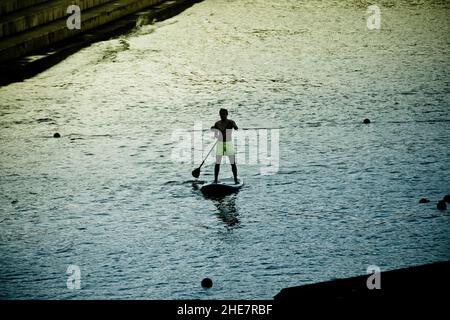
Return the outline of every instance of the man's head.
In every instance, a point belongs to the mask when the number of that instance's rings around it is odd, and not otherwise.
[[[226,120],[228,115],[228,111],[226,109],[222,108],[221,108],[219,112],[219,113],[221,120]]]

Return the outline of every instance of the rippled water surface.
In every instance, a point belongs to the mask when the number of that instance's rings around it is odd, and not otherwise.
[[[450,192],[450,120],[449,7],[446,1],[379,1],[382,17],[382,30],[367,30],[366,1],[277,1],[253,0],[225,1],[205,0],[170,20],[142,27],[128,35],[92,45],[36,77],[0,89],[0,298],[78,299],[95,298],[171,299],[272,298],[281,288],[365,273],[368,265],[375,264],[384,270],[450,259],[450,212],[436,210],[435,202]],[[192,185],[191,171],[199,164],[177,162],[171,155],[177,143],[171,137],[175,129],[192,129],[197,121],[207,128],[218,118],[217,111],[224,106],[241,128],[279,128],[279,171],[272,175],[261,175],[260,164],[241,164],[238,169],[247,184],[238,194],[219,200],[205,199]],[[81,290],[69,291],[66,286],[66,269],[71,263],[81,267]],[[206,275],[214,280],[214,287],[205,291],[199,284]],[[212,180],[212,166],[210,162],[202,170],[202,181]],[[230,166],[222,166],[222,176],[230,175]],[[418,205],[421,196],[433,201]],[[360,122],[367,117],[373,121],[369,126]],[[51,138],[55,131],[61,133],[61,139]]]

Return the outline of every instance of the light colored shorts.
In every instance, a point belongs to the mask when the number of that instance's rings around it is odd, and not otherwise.
[[[225,156],[234,156],[235,154],[234,146],[232,141],[226,141],[225,143],[221,141],[218,141],[216,151],[216,155]]]

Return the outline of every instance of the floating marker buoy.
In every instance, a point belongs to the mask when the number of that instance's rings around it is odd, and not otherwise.
[[[366,124],[370,124],[371,121],[367,118],[363,120],[363,123]]]
[[[425,198],[421,198],[419,201],[419,203],[428,203],[431,201],[429,199]]]
[[[447,208],[446,202],[442,200],[438,202],[436,206],[437,206],[437,209],[442,210],[446,210]]]
[[[209,278],[204,278],[201,283],[202,287],[207,288],[211,288],[213,284],[211,279]]]
[[[59,138],[62,136],[57,132],[55,133],[54,133],[53,137],[55,138]]]

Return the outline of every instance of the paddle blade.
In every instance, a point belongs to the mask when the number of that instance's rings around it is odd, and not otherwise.
[[[192,175],[193,177],[198,178],[200,174],[200,168],[196,168],[198,169],[195,169],[192,171]]]

